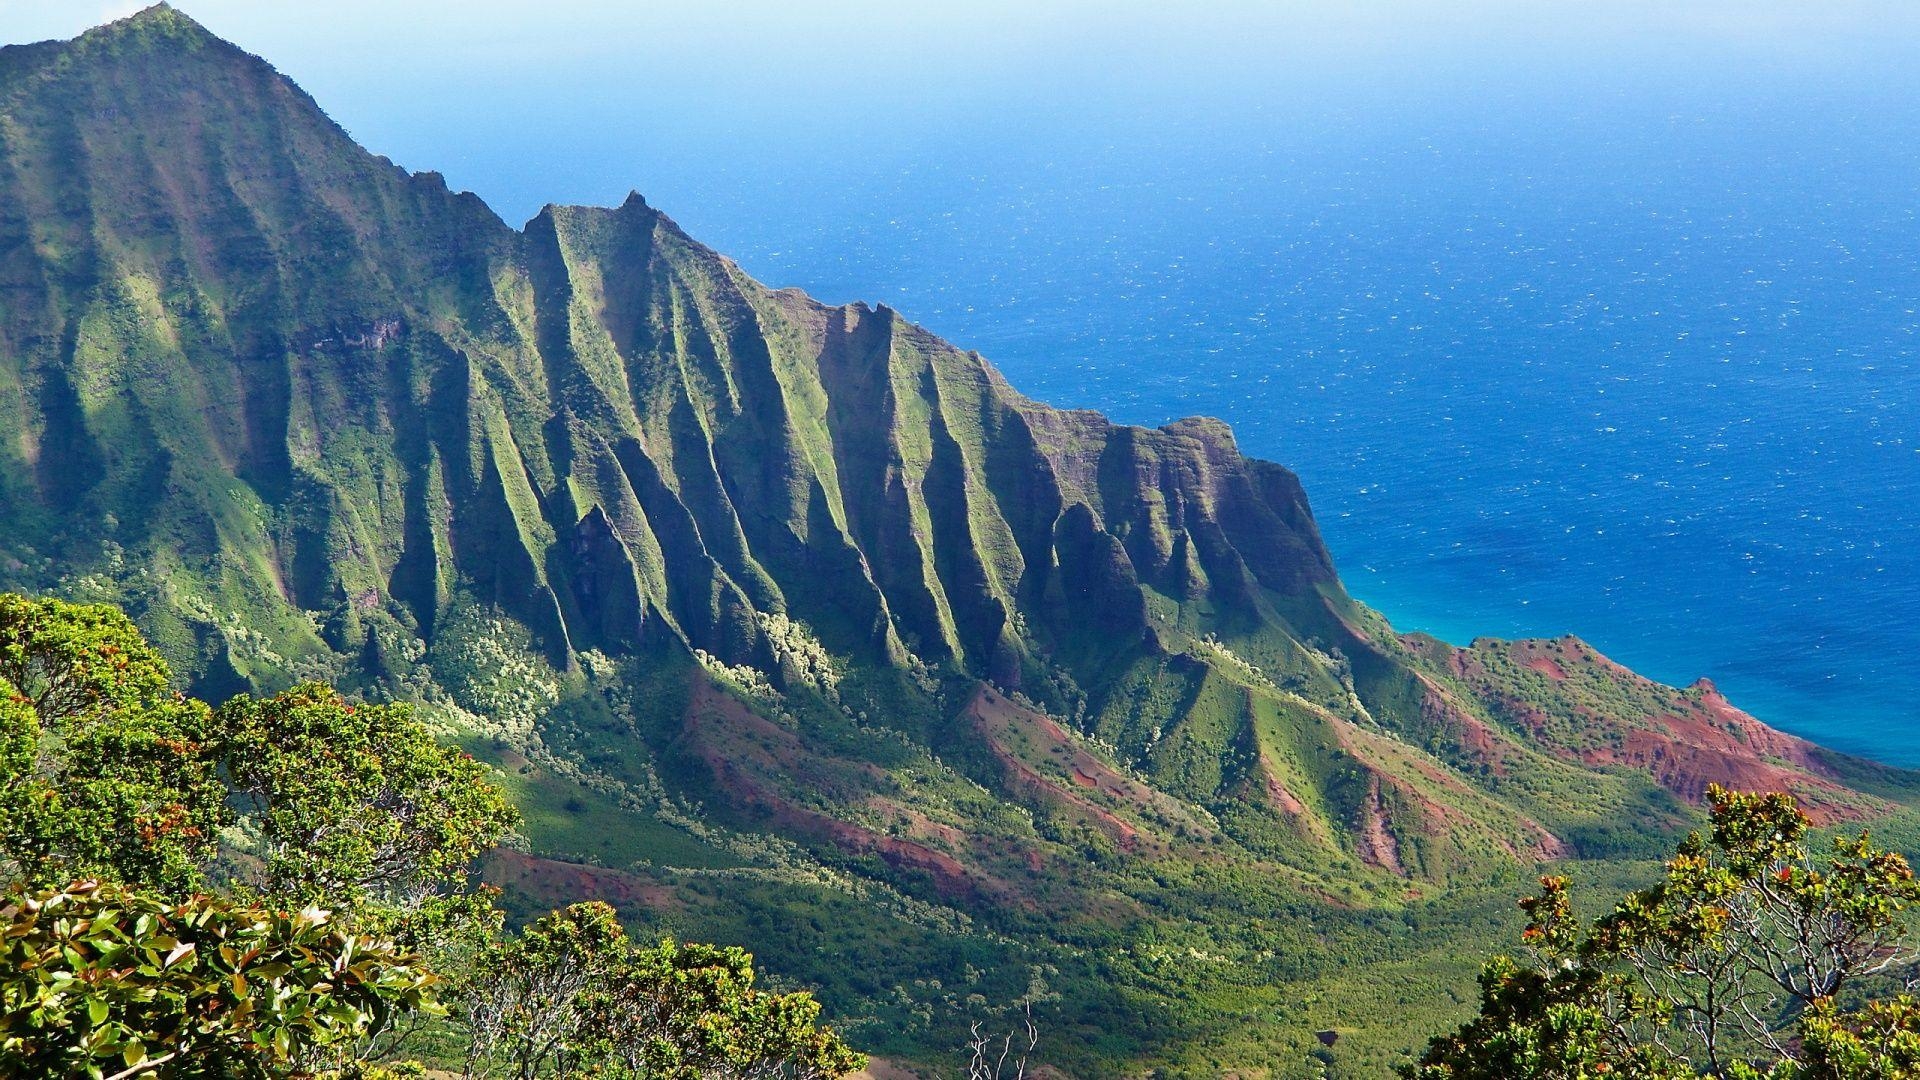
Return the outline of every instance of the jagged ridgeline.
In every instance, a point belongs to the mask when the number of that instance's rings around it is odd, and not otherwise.
[[[1302,1047],[1308,1022],[1360,1027],[1358,1053],[1410,1044],[1423,1033],[1326,1005],[1274,1021],[1291,983],[1336,977],[1322,959],[1376,940],[1370,916],[1552,857],[1654,851],[1711,781],[1792,789],[1826,821],[1880,816],[1906,797],[1908,779],[1769,730],[1702,685],[1678,691],[1633,676],[1574,639],[1452,647],[1399,634],[1344,593],[1294,475],[1240,454],[1223,424],[1194,418],[1149,431],[1025,400],[986,363],[879,306],[833,307],[759,284],[636,196],[617,209],[552,207],[515,231],[476,198],[365,152],[274,69],[163,6],[72,40],[0,50],[0,586],[123,603],[205,694],[323,675],[371,693],[437,702],[475,750],[506,766],[528,811],[533,854],[503,854],[495,873],[528,896],[590,886],[641,918],[744,941],[848,1015],[878,1017],[868,1041],[916,1052],[944,1039],[948,997],[1018,998],[1037,975],[1101,986],[1058,1008],[1064,1056],[1174,1062],[1207,1035]],[[797,909],[835,912],[828,930],[769,929]],[[1201,959],[1175,979],[1153,958],[1176,946]],[[1455,949],[1437,930],[1408,959]],[[1142,1018],[1137,998],[1188,1003]]]

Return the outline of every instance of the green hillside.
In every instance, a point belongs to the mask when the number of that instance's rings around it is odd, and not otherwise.
[[[1763,726],[1704,685],[1674,690],[1634,676],[1575,639],[1455,647],[1398,633],[1344,592],[1293,474],[1240,454],[1224,424],[1192,418],[1149,431],[1027,401],[980,356],[945,343],[884,306],[831,307],[759,284],[635,195],[619,208],[551,207],[516,231],[471,195],[367,153],[276,71],[163,5],[70,41],[0,49],[0,588],[120,603],[204,696],[325,677],[368,697],[421,701],[467,749],[502,766],[527,815],[525,850],[499,852],[489,870],[521,913],[591,893],[616,902],[637,927],[748,946],[777,975],[815,988],[859,1045],[903,1060],[942,1060],[973,1019],[1037,997],[1047,1061],[1075,1075],[1323,1076],[1315,1029],[1342,1030],[1330,1075],[1371,1075],[1468,1009],[1479,955],[1517,919],[1510,902],[1543,860],[1584,859],[1573,873],[1613,888],[1642,878],[1713,782],[1792,790],[1824,824],[1901,815],[1915,777],[1839,756]]]

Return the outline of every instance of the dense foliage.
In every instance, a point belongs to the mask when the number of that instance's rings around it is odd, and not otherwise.
[[[438,743],[404,706],[352,704],[323,684],[302,684],[267,700],[241,695],[214,710],[169,690],[169,669],[117,610],[0,594],[0,868],[15,879],[0,910],[0,1074],[93,1077],[275,1077],[388,1056],[425,1021],[470,1044],[468,1068],[483,1076],[497,1063],[519,1077],[584,1075],[662,1078],[839,1077],[864,1060],[818,1023],[819,1007],[809,995],[759,992],[746,954],[704,946],[635,947],[606,904],[577,905],[502,939],[499,915],[471,879],[473,863],[519,820],[486,766]],[[447,986],[460,1006],[442,1021]],[[230,896],[199,891],[218,881]]]
[[[372,904],[415,910],[441,891],[465,881],[471,863],[512,827],[518,816],[485,767],[460,751],[440,746],[404,705],[351,704],[325,685],[308,683],[263,701],[242,694],[219,707],[214,716],[221,738],[219,760],[257,868],[243,875],[251,889],[289,903],[325,902],[360,907]]]
[[[35,600],[0,594],[0,870],[38,880],[99,875],[176,890],[196,883],[226,819],[225,791],[218,778],[210,743],[212,725],[208,708],[172,690],[167,666],[122,613],[111,608]]]
[[[1897,1080],[1920,1075],[1920,1006],[1904,995],[1859,1004],[1859,995],[1888,992],[1919,957],[1911,939],[1920,885],[1904,857],[1875,847],[1866,834],[1836,836],[1829,854],[1817,854],[1805,816],[1787,795],[1738,793],[1712,788],[1711,832],[1689,836],[1654,886],[1632,893],[1590,927],[1575,917],[1565,877],[1544,877],[1541,894],[1524,900],[1530,961],[1497,958],[1481,972],[1481,1014],[1456,1032],[1436,1039],[1409,1076],[1424,1080],[1559,1080],[1603,1076],[1654,1079],[1704,1076],[1778,1080]]]
[[[739,950],[665,942],[654,948],[631,943],[611,906],[593,902],[577,904],[538,920],[517,937],[500,942],[461,989],[465,1019],[475,1033],[467,1069],[476,1076],[503,1074],[524,1080],[549,1073],[565,1076],[595,1068],[599,1075],[666,1080],[819,1080],[856,1070],[864,1061],[832,1034],[815,1028],[820,1006],[808,994],[776,994],[755,989],[751,958]]]
[[[83,882],[64,888],[14,889],[0,906],[0,1071],[9,1076],[128,1077],[155,1070],[170,1078],[281,1076],[337,1045],[377,1036],[400,1012],[434,1009],[433,983],[419,957],[346,930],[327,912],[311,908],[290,913],[198,895],[175,902],[122,886]]]

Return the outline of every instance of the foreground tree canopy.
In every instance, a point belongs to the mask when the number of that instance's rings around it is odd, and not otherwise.
[[[1540,895],[1521,901],[1531,920],[1523,935],[1527,959],[1497,958],[1481,973],[1481,1014],[1456,1032],[1434,1039],[1421,1062],[1405,1071],[1413,1080],[1582,1080],[1619,1077],[1661,1080],[1710,1076],[1747,1080],[1913,1080],[1920,1077],[1920,1002],[1901,992],[1913,975],[1912,917],[1920,886],[1903,856],[1874,848],[1866,834],[1836,837],[1823,853],[1810,837],[1808,821],[1788,795],[1737,793],[1711,788],[1710,831],[1688,837],[1655,886],[1629,895],[1612,912],[1587,926],[1575,918],[1566,878],[1544,877]]]
[[[210,709],[171,690],[167,665],[119,611],[109,608],[0,595],[0,873],[42,881],[95,874],[175,892],[196,884],[227,818],[224,786],[217,780]]]
[[[14,893],[0,909],[0,1060],[10,1076],[129,1076],[156,1070],[170,1076],[249,1076],[291,1069],[314,1054],[376,1034],[398,1011],[433,1010],[431,976],[418,957],[343,929],[327,912],[311,908],[290,914],[197,895],[176,903],[120,886],[85,883],[66,888]]]
[[[820,1006],[807,994],[776,994],[755,990],[751,958],[739,950],[666,942],[652,949],[631,944],[610,905],[594,902],[574,905],[538,920],[517,938],[498,943],[460,992],[473,1033],[468,1073],[526,1078],[591,1071],[664,1080],[783,1078],[794,1080],[837,1077],[861,1067],[862,1059],[829,1033],[815,1029]]]
[[[12,881],[0,899],[0,1075],[95,1078],[307,1076],[322,1068],[362,1077],[364,1061],[394,1057],[408,1037],[430,1027],[471,1075],[640,1077],[840,1077],[864,1061],[818,1023],[819,1005],[808,995],[757,991],[750,957],[736,949],[631,943],[610,906],[577,904],[509,937],[470,867],[517,824],[517,814],[483,764],[438,743],[405,705],[352,704],[323,684],[302,684],[267,700],[242,695],[215,709],[172,690],[169,667],[119,610],[0,594],[0,881]]]

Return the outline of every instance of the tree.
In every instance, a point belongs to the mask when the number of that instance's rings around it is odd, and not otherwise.
[[[861,1068],[865,1061],[830,1031],[817,1028],[821,1005],[807,993],[778,994],[757,990],[751,956],[740,949],[666,941],[653,948],[627,948],[615,960],[589,1000],[587,1030],[593,1034],[584,1056],[608,1059],[618,1075],[664,1080],[828,1080]]]
[[[1023,1003],[1019,1026],[1003,1033],[988,1032],[981,1021],[971,1022],[966,1047],[968,1054],[967,1080],[1026,1080],[1031,1056],[1039,1044],[1039,1029],[1033,1018],[1031,1002]]]
[[[195,886],[220,848],[222,828],[235,824],[244,884],[262,898],[300,905],[321,900],[337,910],[379,905],[411,913],[466,881],[468,865],[516,824],[518,815],[481,763],[440,745],[404,705],[354,705],[323,685],[306,683],[270,699],[235,698],[215,712],[171,689],[169,667],[116,609],[0,593],[0,874],[51,884],[91,875],[177,894]]]
[[[85,882],[65,888],[30,891],[17,886],[0,901],[0,1075],[90,1077],[94,1080],[121,1080],[162,1071],[171,1078],[282,1076],[316,1050],[377,1034],[398,1012],[435,1009],[434,978],[414,955],[341,928],[323,910],[273,911],[202,896],[171,902],[122,886]]]
[[[259,867],[244,880],[262,896],[289,903],[323,902],[342,907],[387,906],[411,913],[445,891],[465,884],[472,861],[496,844],[518,821],[518,813],[491,779],[489,768],[467,755],[440,745],[405,705],[352,704],[325,685],[308,682],[264,701],[241,694],[220,707],[214,718],[222,736],[219,758]]]
[[[216,710],[214,720],[222,736],[218,754],[238,815],[239,857],[233,883],[243,894],[294,907],[317,904],[345,911],[357,929],[385,936],[421,953],[437,972],[453,972],[472,962],[498,934],[501,918],[488,892],[473,890],[471,865],[518,823],[518,813],[495,783],[487,766],[437,742],[406,705],[350,704],[329,687],[310,682],[266,700],[240,695]],[[406,1044],[428,1017],[417,1013],[356,1047],[365,1057],[383,1056]]]
[[[1920,1080],[1920,1002],[1902,994],[1887,1002],[1870,1002],[1865,1009],[1846,1014],[1839,1013],[1830,999],[1818,1003],[1804,1022],[1804,1061],[1778,1071],[1767,1080]]]
[[[473,887],[471,866],[519,820],[486,766],[437,742],[405,705],[351,704],[326,685],[302,684],[272,698],[236,697],[215,711],[170,689],[168,668],[119,611],[0,594],[0,875],[23,879],[0,894],[0,1075],[219,1078],[323,1075],[341,1080],[410,1074],[369,1072],[363,1062],[389,1056],[423,1018],[437,1015],[436,986],[453,987],[472,1043],[469,1071],[689,1080],[824,1080],[856,1070],[863,1060],[818,1023],[821,1007],[808,995],[758,991],[750,957],[740,950],[677,944],[635,948],[607,904],[575,904],[504,940],[490,891]],[[231,894],[215,898],[193,892],[211,877]]]
[[[1874,848],[1866,833],[1835,838],[1830,855],[1814,855],[1806,817],[1785,794],[1741,794],[1711,787],[1710,832],[1687,837],[1656,886],[1632,894],[1589,928],[1575,918],[1565,877],[1542,878],[1542,893],[1521,902],[1531,919],[1523,935],[1532,962],[1497,958],[1481,972],[1482,1012],[1457,1032],[1437,1038],[1407,1075],[1425,1080],[1710,1076],[1853,1080],[1911,1077],[1920,1042],[1914,1005],[1906,997],[1844,1013],[1838,1003],[1915,960],[1910,921],[1920,888],[1904,857]]]
[[[518,937],[502,940],[476,960],[459,989],[460,1013],[470,1032],[467,1072],[471,1077],[489,1075],[493,1064],[501,1064],[516,1078],[534,1077],[546,1066],[570,1058],[587,1018],[587,997],[600,989],[626,945],[626,935],[613,908],[604,903],[590,901],[552,912],[528,926]]]
[[[499,917],[487,895],[469,889],[469,868],[518,818],[482,764],[438,744],[403,706],[352,706],[327,687],[305,684],[269,700],[238,697],[216,712],[170,689],[167,665],[117,610],[0,594],[0,876],[47,888],[87,881],[54,907],[83,912],[88,903],[106,904],[95,929],[116,927],[114,912],[133,912],[129,941],[153,932],[152,914],[179,902],[192,920],[254,919],[241,938],[278,925],[301,960],[325,959],[280,912],[306,908],[298,919],[351,927],[351,948],[382,940],[407,971],[426,972],[418,952],[449,961],[498,933]],[[82,1037],[74,1014],[39,1011],[11,1022],[37,1039],[65,1036],[76,1046],[120,1046],[125,1032],[144,1024],[141,1046],[180,1074],[185,1058],[214,1054],[198,1039],[220,1037],[179,982],[195,973],[170,961],[107,971],[90,967],[63,975],[113,986],[119,997],[95,1000],[79,1018],[98,1022]],[[303,1020],[270,1033],[281,1056],[311,1054],[324,1044],[346,1057],[387,1050],[410,1029],[379,1002],[378,1022],[317,1027]],[[176,901],[204,882],[214,865],[245,899]],[[139,1025],[121,1022],[101,1001],[142,999]],[[428,1014],[401,1002],[410,1024]]]
[[[863,1067],[864,1060],[830,1031],[817,1027],[820,1005],[805,993],[777,994],[755,989],[751,957],[738,949],[665,942],[653,949],[633,946],[610,905],[594,902],[573,905],[539,919],[517,938],[502,942],[461,989],[462,1014],[473,1036],[467,1075],[486,1076],[498,1065],[516,1079],[553,1074],[677,1080],[831,1080]]]
[[[125,616],[114,608],[0,594],[0,875],[46,882],[96,875],[177,892],[192,887],[216,847],[219,830],[228,820],[225,797],[211,753],[211,721],[207,707],[170,689],[168,667]]]

